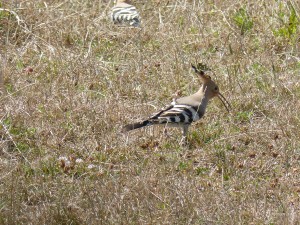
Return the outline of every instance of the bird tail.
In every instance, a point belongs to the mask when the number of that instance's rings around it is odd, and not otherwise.
[[[151,125],[152,125],[152,122],[148,121],[150,120],[146,120],[144,121],[131,124],[129,124],[123,127],[122,130],[123,133],[136,129]]]

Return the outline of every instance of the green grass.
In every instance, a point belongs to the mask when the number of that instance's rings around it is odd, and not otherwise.
[[[233,20],[237,26],[240,30],[241,35],[244,35],[245,32],[250,31],[253,27],[253,21],[247,12],[244,8],[240,8],[233,16]]]
[[[110,1],[38,1],[16,2],[2,1],[0,7],[14,11],[22,20],[19,24],[14,14],[0,10],[1,72],[0,87],[4,91],[0,96],[0,224],[300,224],[299,184],[300,132],[299,98],[300,94],[299,71],[299,19],[300,5],[295,1],[194,1],[134,1],[142,16],[144,26],[141,30],[117,27],[110,23],[106,15],[112,5]],[[190,95],[199,88],[200,83],[190,67],[191,63],[200,62],[212,71],[207,72],[219,86],[222,93],[234,107],[229,114],[217,98],[210,102],[205,115],[200,121],[190,127],[187,146],[180,146],[181,132],[175,128],[168,129],[168,135],[164,134],[162,127],[146,128],[134,131],[125,135],[120,132],[123,125],[146,117],[171,102],[173,93],[180,91],[182,95]]]

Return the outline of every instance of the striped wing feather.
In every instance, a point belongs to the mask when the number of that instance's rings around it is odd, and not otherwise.
[[[189,124],[200,119],[202,116],[196,108],[189,105],[185,105],[177,104],[179,105],[174,104],[176,105],[171,105],[165,108],[159,112],[150,117],[149,121],[153,122],[154,123],[180,123]]]
[[[119,6],[113,7],[111,17],[114,23],[128,23],[133,26],[139,26],[140,24],[140,19],[139,14],[134,6],[129,5],[128,7],[117,7]]]
[[[188,125],[195,121],[199,120],[203,115],[198,109],[190,105],[178,104],[177,104],[173,102],[172,105],[167,106],[160,111],[152,115],[149,119],[139,122],[131,124],[129,124],[123,127],[122,131],[125,132],[139,128],[152,125],[155,124],[168,124],[178,126],[184,125]]]

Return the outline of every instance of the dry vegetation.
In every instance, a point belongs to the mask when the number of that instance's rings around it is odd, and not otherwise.
[[[263,0],[259,1],[210,0],[206,1],[179,0],[167,1],[134,1],[143,18],[143,30],[114,27],[106,17],[113,1],[79,0],[14,0],[1,2],[0,11],[0,49],[3,80],[3,89],[0,98],[0,143],[1,149],[0,168],[0,224],[300,224],[300,120],[299,109],[300,85],[299,81],[300,59],[300,5],[298,1]],[[145,117],[170,102],[174,93],[180,89],[185,96],[200,87],[197,78],[190,69],[190,62],[203,62],[211,68],[211,75],[234,108],[229,115],[217,98],[211,102],[203,119],[190,128],[189,145],[185,147],[179,146],[180,130],[170,129],[169,137],[164,136],[162,128],[146,128],[124,135],[119,132],[123,125]]]

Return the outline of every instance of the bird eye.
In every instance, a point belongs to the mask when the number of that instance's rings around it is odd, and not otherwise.
[[[216,92],[218,89],[217,85],[215,88]]]

